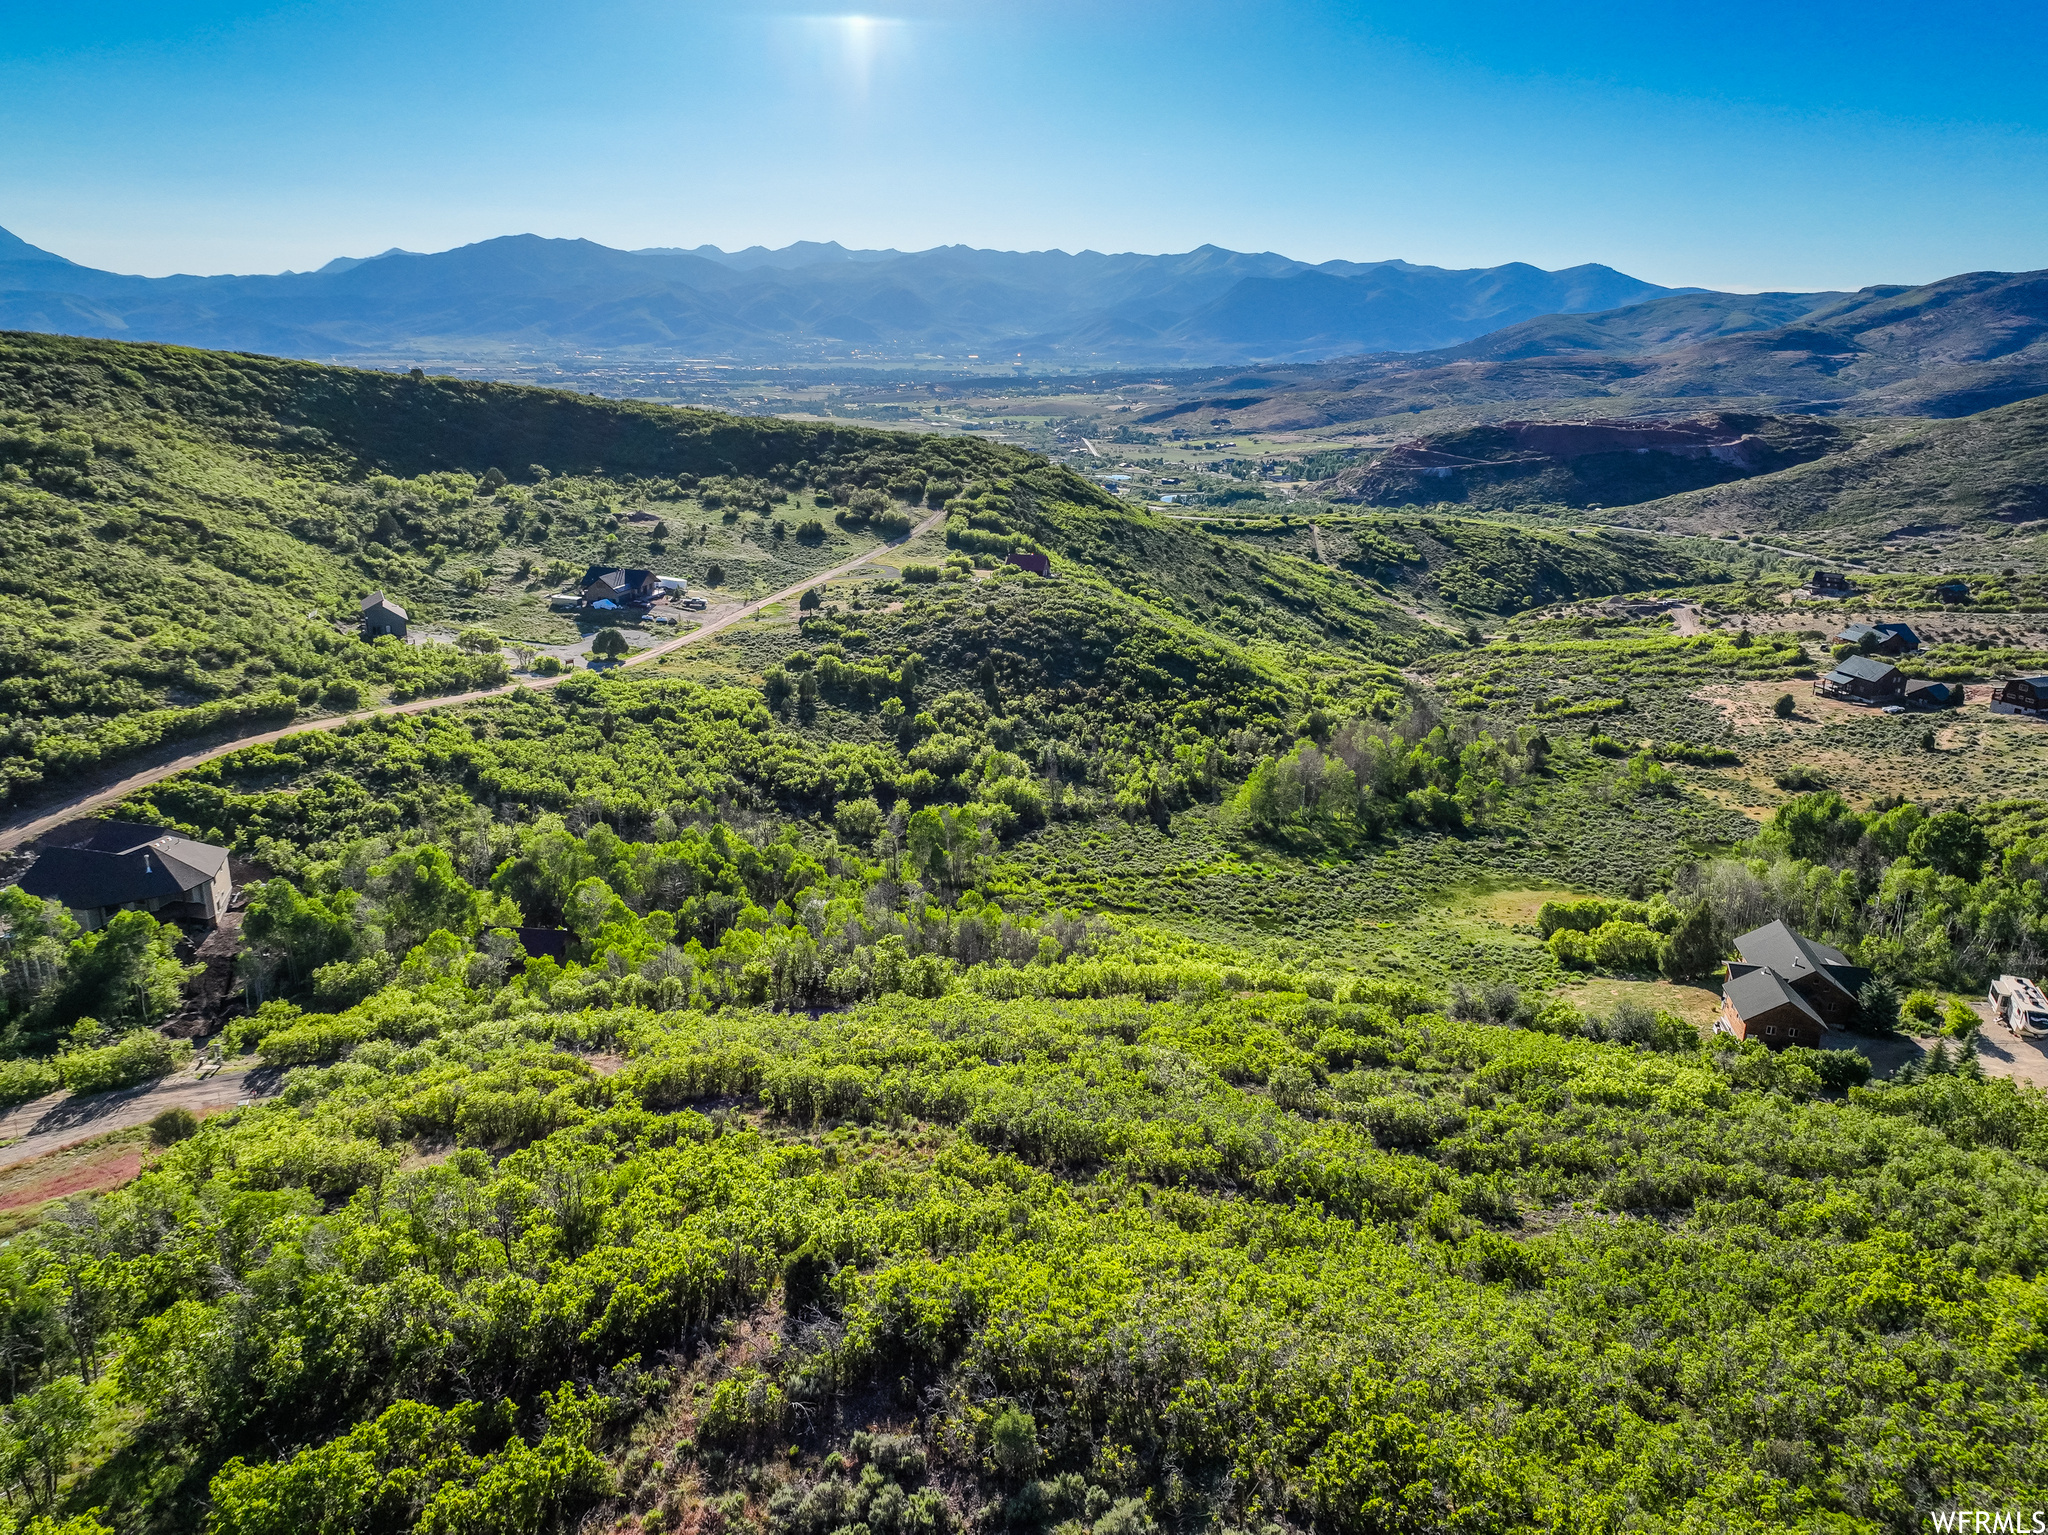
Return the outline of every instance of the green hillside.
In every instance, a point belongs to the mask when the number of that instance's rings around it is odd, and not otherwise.
[[[1996,565],[2039,558],[2041,530],[2048,529],[2048,399],[2033,399],[1952,421],[1929,422],[1872,432],[1841,451],[1775,473],[1650,502],[1611,514],[1633,523],[1694,533],[1796,534],[1801,543],[1860,556],[1880,547],[1920,562]]]
[[[650,564],[738,595],[765,593],[858,553],[917,509],[956,502],[947,544],[984,559],[1027,541],[1079,562],[1079,570],[1191,614],[1212,612],[1225,591],[1263,593],[1274,638],[1336,642],[1398,661],[1426,638],[1412,621],[1352,583],[1311,572],[1276,577],[1258,558],[1118,507],[1092,485],[1021,453],[970,438],[917,436],[642,406],[551,391],[327,368],[272,359],[36,335],[0,337],[0,541],[0,738],[8,742],[5,794],[169,740],[377,701],[455,692],[506,680],[506,661],[492,650],[358,642],[353,619],[361,596],[382,588],[447,637],[475,628],[510,641],[575,638],[574,622],[546,615],[544,593],[595,560]]]
[[[1420,515],[1326,513],[1263,519],[1210,519],[1200,525],[1236,543],[1354,574],[1372,589],[1463,614],[1508,615],[1559,602],[1680,585],[1705,585],[1729,579],[1729,569],[1709,544],[1690,549],[1679,542],[1622,529],[1549,531],[1454,515],[1454,508],[1441,504]]]
[[[448,624],[514,624],[535,605],[517,565],[637,546],[612,509],[660,507],[671,561],[761,555],[757,583],[825,568],[936,501],[946,517],[870,572],[639,665],[234,750],[130,795],[118,814],[225,845],[258,871],[233,937],[233,992],[210,998],[173,929],[138,911],[82,935],[62,909],[0,886],[0,1103],[151,1084],[205,1051],[256,1071],[202,1121],[180,1112],[0,1171],[0,1535],[1373,1535],[1396,1531],[1905,1530],[2048,1483],[2048,1099],[1991,1072],[1961,1000],[2040,951],[2047,914],[2048,748],[2017,719],[1801,716],[1815,659],[1801,636],[1524,610],[1627,583],[1709,585],[1723,570],[1676,540],[1414,516],[1207,524],[1154,517],[1030,456],[974,442],[763,422],[193,352],[12,340],[8,520],[22,688],[122,675],[137,691],[67,715],[84,741],[196,702],[122,668],[167,633],[229,700],[450,686],[462,649],[384,676],[332,622],[372,578]],[[1775,916],[1872,968],[1858,1048],[1774,1051],[1706,1031],[1732,935]],[[1408,610],[1493,615],[1484,642]],[[116,622],[108,576],[161,604]],[[515,928],[558,929],[563,955],[531,959]],[[1055,580],[999,563],[1017,546],[1049,551]],[[816,519],[830,549],[759,528]]]

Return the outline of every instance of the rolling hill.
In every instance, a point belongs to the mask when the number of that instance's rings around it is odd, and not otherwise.
[[[1396,427],[1403,416],[1424,415],[1439,429],[1519,418],[1692,413],[1709,409],[1851,417],[1967,415],[2048,391],[2048,272],[1967,274],[1916,287],[1874,287],[1851,294],[1670,294],[1606,313],[1546,316],[1504,327],[1454,347],[1399,356],[1365,357],[1181,381],[1181,397],[1149,414],[1155,422],[1199,405],[1240,430],[1303,431],[1350,425]]]
[[[1814,536],[1846,555],[1864,556],[1883,549],[1896,561],[1997,564],[2041,558],[2048,542],[2048,399],[2030,399],[1957,420],[1893,424],[1859,435],[1838,450],[1780,471],[1644,502],[1615,514],[1632,523],[1700,534],[1796,532]]]
[[[1312,487],[1312,495],[1334,502],[1384,506],[1421,505],[1443,502],[1495,507],[1539,505],[1581,507],[1619,506],[1780,470],[1835,451],[1852,442],[1858,433],[1820,418],[1749,415],[1723,412],[1700,417],[1569,422],[1511,421],[1432,434],[1404,443]]]

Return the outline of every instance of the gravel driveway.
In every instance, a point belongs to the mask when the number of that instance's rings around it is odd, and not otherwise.
[[[203,1078],[188,1071],[152,1084],[81,1097],[59,1092],[19,1106],[0,1117],[0,1139],[22,1138],[0,1148],[0,1167],[12,1166],[74,1143],[113,1131],[143,1124],[167,1108],[184,1107],[201,1114],[274,1094],[282,1082],[282,1069],[255,1067],[221,1070]]]

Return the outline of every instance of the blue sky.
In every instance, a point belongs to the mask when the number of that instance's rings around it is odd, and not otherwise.
[[[620,247],[830,240],[867,245],[1178,251],[1206,242],[1318,260],[1399,258],[1451,266],[1602,261],[1656,282],[1742,289],[1848,287],[2048,264],[2048,6],[1861,4],[1372,4],[918,0],[860,10],[642,0],[402,0],[237,4],[0,0],[0,226],[78,261],[133,272],[276,271],[396,246],[431,251],[506,232],[585,237]]]

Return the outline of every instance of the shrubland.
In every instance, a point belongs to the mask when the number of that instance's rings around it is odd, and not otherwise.
[[[101,388],[130,350],[150,408],[207,422],[209,452],[330,454],[310,481],[335,520],[278,543],[353,561],[382,475],[470,477],[435,515],[444,546],[490,507],[541,506],[527,462],[713,513],[787,518],[796,549],[945,510],[942,560],[730,638],[715,684],[641,668],[249,746],[140,790],[120,812],[226,845],[260,870],[240,918],[236,1015],[209,1046],[279,1089],[198,1121],[158,1116],[140,1176],[40,1218],[0,1247],[0,1520],[38,1534],[601,1530],[739,1535],[1201,1535],[1444,1530],[1920,1529],[1930,1509],[1996,1505],[2048,1482],[2038,1431],[2048,1350],[2048,1109],[2039,1093],[1987,1075],[1968,1035],[1886,1082],[1852,1050],[1773,1052],[1702,1032],[1670,1009],[1746,928],[1780,916],[1877,972],[1869,1011],[1940,1016],[1943,993],[2037,961],[2044,932],[2042,802],[1792,795],[1752,820],[1723,791],[1756,747],[1698,688],[1782,684],[1813,664],[1797,637],[1678,637],[1643,622],[1521,616],[1484,644],[1413,616],[1341,561],[1123,508],[1023,455],[424,381],[117,347],[21,370],[49,394]],[[6,1099],[145,1082],[187,1058],[154,1030],[187,978],[172,929],[136,912],[91,935],[13,888],[0,893]],[[1553,551],[1456,530],[1512,610]],[[1499,924],[1437,919],[1432,900],[1492,884],[1548,892]],[[1570,987],[1589,969],[1668,981],[1606,1003]],[[994,568],[1010,551],[1049,552],[1057,580]]]

